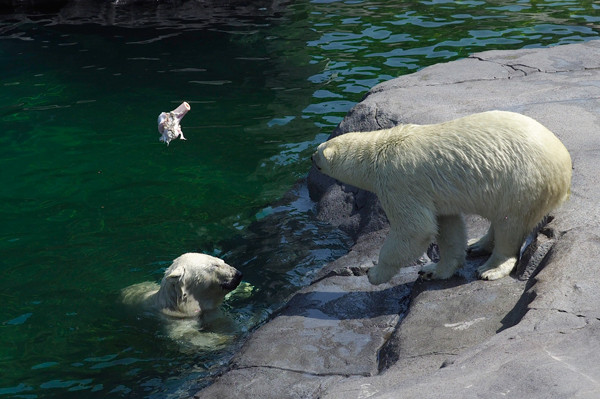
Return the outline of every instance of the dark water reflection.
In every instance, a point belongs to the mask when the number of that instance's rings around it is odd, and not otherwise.
[[[343,254],[350,242],[336,230],[315,222],[305,188],[298,185],[283,202],[278,202],[308,170],[310,154],[370,87],[393,77],[482,50],[535,47],[583,41],[598,37],[600,6],[593,2],[408,1],[328,1],[284,2],[224,2],[172,1],[143,5],[138,2],[71,2],[55,12],[0,15],[0,265],[3,274],[0,280],[0,397],[184,397],[208,382],[238,348],[247,332],[262,322],[325,263]],[[190,354],[167,337],[152,316],[129,313],[119,302],[119,290],[134,283],[159,280],[171,260],[189,250],[219,255],[243,271],[246,283],[253,287],[245,294],[233,295],[224,308],[237,325],[236,339],[223,346]],[[193,107],[182,123],[187,142],[159,143],[155,116],[185,100]]]

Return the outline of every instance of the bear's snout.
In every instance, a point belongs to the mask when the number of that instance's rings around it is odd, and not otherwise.
[[[315,168],[320,171],[321,169],[317,163],[316,160],[316,156],[318,155],[318,151],[311,156],[311,161]]]
[[[243,274],[238,270],[237,269],[233,277],[228,281],[221,284],[221,288],[225,290],[232,291],[239,286],[239,285],[242,280]]]

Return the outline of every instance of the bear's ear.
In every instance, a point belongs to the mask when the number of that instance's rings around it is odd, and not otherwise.
[[[175,283],[175,282],[180,280],[183,277],[185,270],[183,267],[177,267],[177,268],[171,271],[166,277],[171,283]]]
[[[323,157],[328,161],[330,161],[333,156],[335,152],[334,149],[328,146],[323,151]]]

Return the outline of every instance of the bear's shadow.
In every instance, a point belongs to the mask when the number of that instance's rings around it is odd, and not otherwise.
[[[411,294],[411,282],[375,291],[342,291],[338,292],[328,291],[311,291],[294,295],[282,311],[280,315],[291,316],[300,316],[324,320],[370,319],[387,315],[398,314],[407,308]]]
[[[412,267],[406,268],[406,275],[399,284],[380,289],[366,290],[314,290],[298,293],[293,296],[278,314],[286,316],[300,316],[323,320],[371,319],[383,316],[402,314],[406,312],[412,298],[424,291],[440,290],[453,288],[477,280],[476,270],[488,257],[467,258],[467,263],[460,274],[446,280],[424,280],[417,276],[417,271],[421,267]],[[346,278],[367,278],[354,276]]]
[[[279,313],[288,316],[300,316],[323,320],[373,319],[378,317],[398,314],[402,316],[408,310],[411,300],[425,291],[447,290],[478,281],[477,269],[488,259],[490,255],[478,256],[467,254],[465,266],[452,278],[445,280],[424,280],[416,275],[421,266],[411,266],[401,269],[400,283],[381,289],[336,290],[326,291],[312,290],[295,294]],[[550,250],[552,242],[547,245],[537,243],[537,229],[528,238],[521,251],[521,255],[515,271],[508,278],[520,280],[532,279],[545,265],[546,255]],[[528,299],[523,297],[502,321],[503,329],[511,326],[522,317],[524,306],[522,302]],[[471,237],[481,235],[488,226],[480,217],[469,215],[467,219]],[[348,278],[365,278],[367,268],[358,267],[353,271],[354,276]],[[430,259],[440,259],[433,245],[427,252]],[[335,271],[330,275],[336,275]]]

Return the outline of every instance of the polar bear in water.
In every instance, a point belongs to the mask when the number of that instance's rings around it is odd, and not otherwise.
[[[199,253],[187,253],[175,259],[172,264],[165,272],[160,285],[152,282],[139,283],[126,288],[121,292],[124,304],[138,306],[147,310],[159,312],[168,317],[167,328],[168,335],[172,338],[179,341],[193,341],[192,345],[210,346],[218,343],[220,337],[199,331],[207,324],[220,317],[219,308],[227,294],[237,288],[242,278],[242,273],[219,258]]]
[[[467,248],[472,253],[491,253],[490,258],[477,270],[481,278],[491,280],[502,278],[510,273],[515,266],[521,245],[525,238],[544,217],[568,198],[570,191],[572,165],[569,152],[554,134],[532,118],[512,112],[489,111],[434,125],[401,125],[382,131],[343,134],[321,144],[312,157],[315,167],[323,173],[351,185],[373,192],[377,195],[390,222],[390,232],[380,252],[378,264],[368,271],[369,282],[379,285],[391,279],[399,269],[419,257],[436,237],[440,252],[440,263],[426,266],[421,273],[425,278],[448,279],[465,263],[466,233],[461,213],[479,214],[492,222],[487,234]]]

